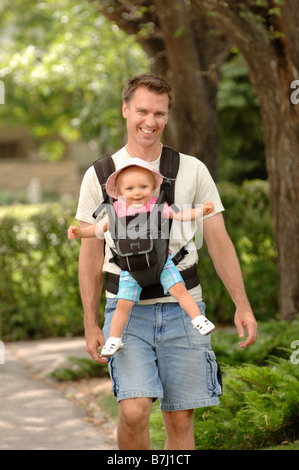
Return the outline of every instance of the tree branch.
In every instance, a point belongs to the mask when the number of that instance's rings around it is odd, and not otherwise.
[[[257,82],[260,75],[256,67],[260,70],[261,65],[264,64],[263,68],[264,72],[262,79],[269,80],[270,84],[273,80],[273,75],[276,71],[274,65],[274,50],[269,31],[265,28],[261,12],[258,14],[248,6],[248,2],[237,2],[233,0],[217,0],[217,3],[213,0],[194,0],[200,8],[204,10],[210,19],[225,35],[231,42],[236,45],[246,61],[247,62],[252,81]]]
[[[155,24],[156,20],[155,8],[153,5],[151,0],[139,0],[132,2],[124,0],[89,0],[97,4],[98,10],[102,13],[109,19],[114,22],[124,31],[128,34],[133,34],[138,35],[140,32],[143,26],[150,23]]]

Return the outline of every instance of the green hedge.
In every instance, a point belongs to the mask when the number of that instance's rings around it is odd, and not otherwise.
[[[297,316],[294,321],[290,322],[286,321],[271,319],[264,322],[260,321],[258,324],[258,337],[256,342],[248,348],[240,349],[238,345],[239,339],[235,328],[218,328],[212,335],[212,345],[218,360],[221,364],[238,365],[242,363],[253,364],[261,366],[265,366],[272,356],[279,357],[286,359],[290,358],[291,354],[290,346],[293,341],[299,340],[299,316]]]
[[[70,203],[52,203],[35,206],[25,205],[0,207],[0,248],[1,260],[0,283],[0,334],[2,339],[12,340],[83,334],[82,310],[78,284],[78,258],[80,242],[67,240],[67,228],[74,220],[76,202]],[[241,262],[248,294],[258,319],[274,318],[278,310],[277,301],[277,281],[275,260],[276,254],[273,242],[271,213],[269,209],[268,186],[265,181],[245,182],[241,188],[224,182],[218,186],[226,209],[225,214],[226,225],[238,252]],[[217,276],[205,246],[200,251],[199,272],[207,305],[207,313],[217,324],[226,323],[232,324],[234,311],[232,303],[221,282]]]
[[[0,211],[0,242],[1,260],[0,283],[0,316],[1,320],[0,329],[2,338],[6,340],[16,340],[57,336],[82,334],[82,311],[79,293],[77,270],[79,247],[79,243],[71,243],[67,238],[67,227],[73,220],[73,215],[75,211],[75,204],[44,204],[39,206],[10,206]]]
[[[248,450],[259,449],[280,444],[285,441],[292,442],[298,440],[299,418],[299,368],[289,360],[274,357],[268,367],[263,367],[245,364],[241,366],[225,367],[224,388],[224,394],[220,399],[220,405],[204,410],[200,409],[196,410],[195,427],[196,445],[198,449],[239,450]]]

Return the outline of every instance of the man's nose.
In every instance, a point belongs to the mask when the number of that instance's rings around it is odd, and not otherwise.
[[[149,128],[154,128],[156,125],[155,117],[154,114],[148,113],[146,117],[146,123]]]

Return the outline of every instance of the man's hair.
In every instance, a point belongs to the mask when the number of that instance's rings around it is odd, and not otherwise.
[[[171,108],[173,100],[172,90],[170,85],[165,78],[159,75],[146,73],[134,77],[128,80],[127,84],[123,91],[122,97],[124,101],[128,106],[137,88],[141,87],[145,87],[149,91],[158,94],[167,94],[169,99],[169,103],[168,107]]]

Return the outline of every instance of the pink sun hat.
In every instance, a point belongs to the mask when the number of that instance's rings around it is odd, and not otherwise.
[[[117,190],[117,179],[120,173],[125,169],[131,166],[136,166],[147,170],[151,172],[155,181],[155,188],[159,187],[162,183],[163,177],[160,173],[152,169],[149,162],[146,161],[139,158],[130,158],[122,163],[118,169],[108,177],[106,184],[106,190],[109,196],[115,199],[119,198],[118,197]]]

